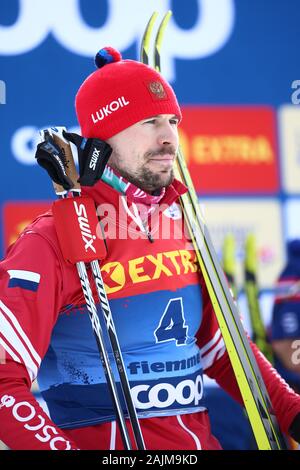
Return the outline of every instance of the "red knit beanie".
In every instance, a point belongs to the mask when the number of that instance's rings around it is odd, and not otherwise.
[[[134,124],[141,120],[160,114],[174,114],[181,120],[181,112],[173,89],[158,72],[148,66],[134,60],[122,60],[121,54],[110,46],[98,51],[95,60],[98,69],[85,80],[78,91],[75,102],[78,121],[81,127],[81,132],[84,137],[95,137],[105,140]]]

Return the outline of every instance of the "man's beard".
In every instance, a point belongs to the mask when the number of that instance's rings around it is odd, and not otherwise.
[[[174,173],[173,168],[160,172],[154,172],[144,166],[140,168],[134,173],[130,173],[118,162],[122,162],[119,152],[115,150],[116,158],[114,162],[108,163],[111,167],[116,169],[126,180],[141,189],[149,193],[158,193],[162,188],[167,187],[174,181]],[[172,144],[153,151],[147,152],[144,156],[146,162],[157,156],[162,156],[166,154],[176,156],[176,149]]]
[[[143,167],[138,174],[132,174],[127,173],[124,169],[117,168],[118,172],[129,182],[133,184],[139,188],[149,193],[155,193],[159,191],[164,187],[168,187],[174,179],[174,172],[172,168],[169,173],[155,173],[148,169]]]

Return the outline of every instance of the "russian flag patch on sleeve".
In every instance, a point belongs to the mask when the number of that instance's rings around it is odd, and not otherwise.
[[[9,278],[10,276],[8,287],[11,288],[18,287],[22,289],[31,291],[36,292],[38,288],[40,281],[40,274],[34,272],[23,270],[8,270]]]

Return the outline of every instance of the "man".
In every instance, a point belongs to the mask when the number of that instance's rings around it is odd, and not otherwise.
[[[178,124],[181,118],[181,112],[172,88],[156,71],[135,61],[124,61],[114,49],[106,48],[98,52],[96,60],[99,70],[90,75],[80,88],[76,98],[76,109],[83,137],[101,139],[114,149],[101,182],[83,191],[94,199],[104,226],[107,256],[100,264],[132,392],[147,449],[219,449],[220,445],[212,435],[203,392],[202,371],[214,378],[240,402],[241,397],[196,258],[185,231],[178,199],[187,189],[173,177],[173,164],[178,145]],[[1,296],[0,307],[1,343],[6,350],[5,362],[0,368],[0,437],[11,449],[122,449],[122,444],[88,317],[75,267],[63,259],[53,225],[52,214],[48,213],[34,221],[8,251],[6,259],[0,265]],[[280,378],[254,346],[254,350],[282,430],[287,433],[290,428],[299,439],[300,398]],[[39,388],[47,403],[51,418],[45,414],[29,391],[31,382],[39,371]]]
[[[290,241],[287,245],[287,263],[280,276],[277,285],[278,292],[276,296],[273,309],[272,324],[272,345],[275,355],[275,366],[281,375],[297,393],[300,393],[300,240],[295,239]]]

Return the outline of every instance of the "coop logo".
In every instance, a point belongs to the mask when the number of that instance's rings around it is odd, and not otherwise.
[[[71,448],[70,442],[59,436],[54,436],[58,434],[58,432],[54,426],[46,425],[46,421],[44,417],[38,414],[33,406],[29,403],[25,401],[17,402],[16,401],[15,397],[8,395],[1,396],[0,405],[0,415],[2,407],[3,408],[11,409],[12,415],[16,421],[23,423],[26,430],[33,432],[36,439],[43,443],[49,443],[49,448],[52,450],[63,450],[70,450]],[[57,447],[57,442],[64,443]]]
[[[93,244],[95,239],[96,239],[96,236],[92,234],[87,216],[86,208],[85,208],[84,204],[80,204],[78,205],[76,201],[73,202],[77,216],[82,239],[85,244],[85,249],[86,253],[89,249],[92,250],[96,255],[96,250]]]
[[[13,55],[22,54],[32,50],[42,44],[50,34],[54,37],[61,46],[75,54],[92,57],[95,53],[95,44],[105,44],[108,36],[114,38],[114,47],[122,51],[127,49],[135,43],[138,47],[145,27],[153,11],[158,11],[160,20],[168,9],[172,8],[172,1],[153,0],[149,2],[144,2],[142,10],[140,0],[132,0],[128,2],[117,0],[109,0],[106,20],[101,27],[92,27],[85,21],[78,0],[20,0],[15,24],[0,27],[0,55]],[[173,65],[175,58],[190,59],[196,59],[208,56],[214,53],[224,46],[232,33],[234,22],[234,0],[197,0],[197,7],[198,15],[194,20],[193,28],[183,29],[178,26],[175,19],[170,21],[167,32],[167,37],[162,52],[164,67],[164,74],[168,80],[174,79]],[[99,9],[99,1],[90,1],[90,7]]]
[[[157,384],[153,386],[146,384],[136,385],[131,390],[133,399],[136,407],[141,410],[148,410],[151,408],[162,409],[186,406],[199,406],[200,403],[203,397],[203,380],[201,375],[197,375],[196,380],[188,379],[181,381],[176,385],[168,382]]]

